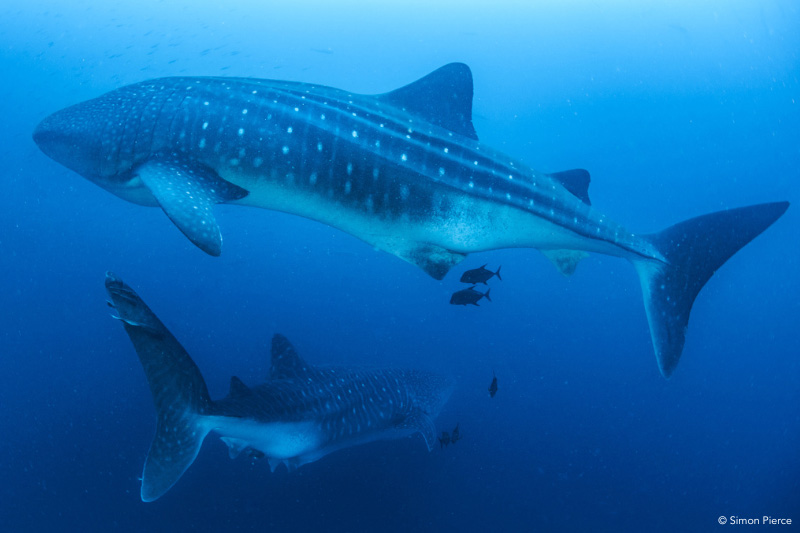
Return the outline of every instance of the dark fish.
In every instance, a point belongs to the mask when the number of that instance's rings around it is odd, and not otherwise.
[[[479,268],[469,270],[463,273],[460,279],[461,282],[475,284],[480,283],[487,284],[488,280],[495,276],[502,281],[500,274],[500,267],[495,273],[487,269],[485,264]]]
[[[450,442],[454,444],[459,440],[461,439],[459,427],[459,426],[458,422],[457,425],[453,431],[451,433]]]
[[[479,306],[477,302],[484,297],[491,302],[490,293],[490,289],[487,290],[485,294],[475,290],[474,286],[470,288],[461,290],[453,293],[450,300],[450,304],[457,305],[472,305]]]
[[[495,376],[493,371],[493,379],[488,389],[491,398],[494,398],[498,390],[497,379],[496,374]]]
[[[440,443],[440,449],[444,447],[445,447],[451,443],[451,438],[447,431],[443,431],[441,437],[438,438],[438,439]]]

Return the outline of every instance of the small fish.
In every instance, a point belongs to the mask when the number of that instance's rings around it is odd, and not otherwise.
[[[450,300],[450,304],[457,305],[472,305],[479,306],[477,302],[484,297],[491,302],[490,293],[490,289],[487,289],[486,293],[482,293],[476,290],[473,285],[473,287],[461,290],[453,293]]]
[[[438,438],[438,439],[440,443],[440,449],[444,447],[445,447],[451,443],[451,438],[449,433],[445,431],[443,431],[441,437]]]
[[[481,283],[486,284],[488,280],[495,276],[501,281],[500,271],[501,267],[500,266],[496,272],[493,272],[485,268],[487,264],[485,264],[479,268],[469,270],[463,273],[460,279],[461,282],[473,284]]]
[[[497,378],[493,370],[493,378],[488,390],[489,393],[491,398],[494,398],[497,392],[498,388],[497,382]]]
[[[460,423],[459,425],[458,422],[455,428],[451,433],[450,441],[453,445],[454,444],[459,440],[461,439],[459,427]]]

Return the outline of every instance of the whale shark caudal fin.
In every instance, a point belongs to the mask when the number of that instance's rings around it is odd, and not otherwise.
[[[697,294],[714,273],[735,253],[766,229],[782,215],[789,206],[788,201],[755,205],[713,213],[687,220],[657,233],[645,236],[665,258],[666,262],[640,259],[632,259],[639,275],[653,344],[660,370],[663,376],[669,377],[677,365],[683,348],[690,311]]]
[[[142,478],[141,499],[146,502],[155,500],[172,487],[194,460],[208,431],[200,421],[203,415],[208,412],[211,402],[205,382],[199,370],[188,354],[175,338],[134,291],[110,271],[106,276],[105,285],[114,307],[137,352],[151,390],[157,413],[157,430],[146,459]]]
[[[224,180],[212,170],[200,164],[187,162],[176,157],[153,158],[139,166],[134,172],[149,189],[171,221],[197,246],[210,255],[219,256],[221,252],[222,236],[212,210],[214,204],[245,197],[249,192]]]

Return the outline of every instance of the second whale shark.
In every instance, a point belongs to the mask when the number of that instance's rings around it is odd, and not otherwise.
[[[229,396],[212,402],[200,371],[187,352],[138,295],[115,274],[107,273],[105,285],[118,319],[122,322],[136,350],[148,381],[157,412],[157,430],[146,459],[142,480],[141,497],[143,501],[153,501],[169,490],[193,462],[205,437],[211,432],[218,433],[227,445],[232,458],[244,451],[267,458],[273,470],[279,463],[293,469],[339,449],[380,439],[397,438],[421,432],[430,451],[437,439],[433,420],[450,396],[452,383],[450,379],[425,371],[392,369],[376,370],[312,366],[303,360],[284,336],[273,337],[269,380],[261,385],[248,387],[238,377],[231,377]]]
[[[121,198],[146,206],[160,206],[177,227],[200,248],[213,255],[221,254],[222,237],[212,210],[215,203],[249,205],[291,213],[326,223],[422,268],[438,280],[469,253],[509,247],[529,247],[541,250],[567,275],[589,251],[629,259],[639,273],[653,343],[660,370],[665,377],[673,373],[682,352],[691,307],[702,286],[725,261],[779,218],[788,207],[788,202],[767,203],[705,215],[649,235],[634,234],[593,208],[588,195],[589,175],[584,169],[543,174],[479,142],[472,123],[473,80],[468,66],[454,62],[405,87],[380,95],[362,95],[316,84],[247,78],[181,77],[157,79],[130,85],[52,114],[37,125],[33,139],[47,155]]]

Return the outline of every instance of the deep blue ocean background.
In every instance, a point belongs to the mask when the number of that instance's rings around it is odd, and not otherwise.
[[[680,2],[458,2],[454,1],[134,2],[28,0],[0,5],[0,421],[0,531],[723,531],[718,516],[792,518],[795,530],[800,520],[800,74],[800,6],[792,0]],[[475,79],[474,124],[482,141],[545,172],[584,167],[591,172],[593,205],[635,232],[652,232],[698,214],[760,202],[786,200],[795,203],[777,223],[731,259],[710,281],[695,303],[682,361],[669,381],[658,373],[635,270],[622,259],[593,255],[567,280],[536,250],[501,250],[471,255],[442,281],[323,224],[279,213],[224,205],[215,208],[226,242],[221,258],[210,258],[191,244],[158,209],[127,204],[47,158],[30,139],[35,125],[49,113],[129,83],[170,75],[248,76],[313,82],[369,94],[392,90],[454,60],[468,63]],[[213,397],[225,396],[231,374],[255,385],[267,374],[270,336],[283,332],[311,363],[425,368],[451,374],[459,384],[436,424],[443,431],[460,424],[462,442],[428,454],[420,435],[345,449],[291,473],[243,458],[229,460],[224,443],[210,435],[194,464],[172,490],[155,503],[141,503],[138,478],[156,425],[150,393],[134,350],[119,323],[109,318],[102,278],[110,268],[132,285],[182,342],[202,370]],[[493,302],[467,308],[447,305],[462,271],[485,264],[502,267],[503,281],[491,280]],[[500,390],[493,400],[486,392],[494,370]]]

